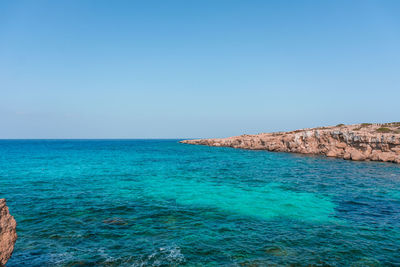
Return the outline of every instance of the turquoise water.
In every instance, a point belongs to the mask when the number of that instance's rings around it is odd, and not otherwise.
[[[64,140],[10,141],[2,140],[0,144],[0,197],[7,198],[8,206],[18,222],[18,241],[8,266],[234,266],[298,265],[367,266],[400,266],[400,165],[386,163],[356,162],[320,157],[179,144],[177,140]]]

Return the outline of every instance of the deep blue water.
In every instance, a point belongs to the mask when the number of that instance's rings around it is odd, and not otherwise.
[[[19,237],[8,266],[254,266],[278,265],[387,266],[400,266],[400,165],[374,162],[354,162],[321,157],[179,144],[176,140],[1,140],[0,145],[0,197],[5,197],[11,212],[17,220]]]

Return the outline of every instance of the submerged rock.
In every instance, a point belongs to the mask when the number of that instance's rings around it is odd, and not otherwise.
[[[120,218],[111,218],[113,219],[109,219],[103,220],[104,225],[105,224],[112,225],[126,225],[128,224],[124,219]]]
[[[352,267],[377,267],[382,266],[378,260],[370,258],[363,258],[358,261],[351,264]]]
[[[266,249],[266,253],[271,255],[278,256],[286,256],[288,255],[287,251],[280,247],[276,247],[276,246],[274,247],[270,247]]]
[[[17,237],[16,228],[16,222],[13,216],[10,215],[5,199],[0,199],[0,266],[5,265],[9,258],[11,257]]]
[[[400,123],[389,123],[387,124],[369,124],[343,125],[305,129],[287,132],[265,133],[254,135],[244,135],[226,138],[210,139],[182,140],[181,143],[222,147],[229,147],[256,150],[264,150],[280,152],[287,152],[307,154],[318,154],[326,156],[358,161],[368,160],[400,163],[400,130],[398,127]]]

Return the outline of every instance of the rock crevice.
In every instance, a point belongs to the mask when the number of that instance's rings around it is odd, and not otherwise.
[[[226,138],[212,139],[205,139],[187,140],[181,141],[181,143],[201,145],[229,147],[246,149],[276,151],[277,152],[289,152],[307,154],[318,154],[333,157],[359,161],[366,160],[400,163],[400,123],[384,124],[385,128],[380,124],[366,124],[346,125],[305,129],[287,132],[269,133],[265,133],[254,135],[244,135]]]

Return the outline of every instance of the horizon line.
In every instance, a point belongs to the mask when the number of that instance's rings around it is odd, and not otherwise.
[[[193,139],[204,139],[202,138],[0,138],[0,141],[15,140],[174,140]]]

